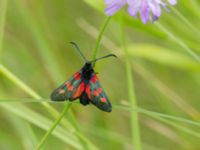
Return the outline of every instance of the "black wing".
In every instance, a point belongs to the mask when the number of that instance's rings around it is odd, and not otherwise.
[[[82,77],[82,71],[78,71],[80,72],[75,73],[72,77],[60,86],[52,92],[51,97],[52,100],[55,101],[62,101],[70,99],[68,100],[74,100],[80,97],[85,89],[85,85],[83,81],[81,75]]]
[[[87,85],[86,86],[84,94],[80,97],[81,102],[86,103],[84,104],[88,104],[90,102],[100,109],[107,112],[111,112],[112,111],[112,107],[106,94],[101,86],[95,73],[94,73],[91,79]]]

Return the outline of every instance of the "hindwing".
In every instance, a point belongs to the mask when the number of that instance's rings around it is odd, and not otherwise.
[[[106,94],[100,84],[96,74],[94,73],[91,79],[88,84],[87,84],[85,88],[85,92],[87,96],[85,99],[89,98],[88,99],[89,101],[97,107],[102,110],[107,112],[111,112],[112,108],[111,104]]]

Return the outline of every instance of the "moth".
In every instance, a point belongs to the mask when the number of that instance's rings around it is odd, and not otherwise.
[[[77,99],[80,99],[80,103],[83,105],[87,105],[91,103],[100,109],[106,112],[110,112],[112,111],[112,107],[110,102],[106,94],[100,84],[96,73],[93,68],[96,62],[97,61],[104,58],[111,57],[111,56],[116,57],[116,55],[112,54],[107,55],[96,59],[91,61],[88,61],[85,56],[84,56],[76,43],[72,42],[70,42],[76,49],[84,60],[85,61],[85,65],[69,79],[52,92],[51,96],[51,100],[56,101],[62,101],[66,100],[73,101]]]

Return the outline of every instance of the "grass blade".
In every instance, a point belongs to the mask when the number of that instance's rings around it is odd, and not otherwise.
[[[39,150],[42,148],[45,143],[45,142],[51,134],[56,127],[57,127],[59,123],[65,115],[70,107],[71,105],[72,104],[67,104],[69,105],[66,105],[62,112],[55,122],[53,124],[50,129],[46,133],[41,140],[36,149]]]
[[[121,35],[122,47],[124,51],[126,58],[125,62],[126,70],[127,86],[129,102],[130,106],[137,107],[137,102],[134,88],[134,84],[133,79],[132,70],[130,62],[127,48],[125,38],[124,27],[122,22],[120,27],[121,31]],[[139,126],[138,115],[136,111],[135,112],[131,112],[130,116],[131,126],[132,144],[134,145],[135,149],[140,150],[142,149],[141,141],[140,136],[140,130]]]
[[[1,0],[0,3],[0,54],[1,52],[3,47],[3,43],[4,31],[5,21],[6,23],[5,19],[6,21],[6,16],[7,4],[7,0]]]

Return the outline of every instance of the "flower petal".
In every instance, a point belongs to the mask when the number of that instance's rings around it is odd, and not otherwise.
[[[112,16],[114,14],[126,4],[126,1],[124,0],[107,0],[105,1],[107,5],[107,6],[105,10],[105,12],[108,16]]]
[[[172,5],[176,5],[177,1],[178,0],[168,0],[168,2]]]
[[[150,11],[147,1],[142,1],[140,11],[140,15],[142,22],[146,24],[149,20],[150,18],[149,14],[150,16]]]
[[[153,21],[153,22],[157,20],[161,16],[162,10],[161,8],[166,9],[164,10],[169,11],[168,7],[167,6],[168,4],[173,5],[177,4],[177,0],[104,0],[107,6],[105,10],[105,12],[108,16],[112,16],[113,15],[126,4],[128,5],[128,10],[127,10],[130,16],[138,17],[137,16],[139,12],[142,22],[146,24],[150,19],[151,16]]]
[[[132,16],[136,17],[138,12],[139,12],[139,7],[129,6],[128,9],[128,13]]]
[[[161,8],[159,4],[155,2],[148,5],[150,6],[150,7],[153,15],[159,17],[161,16]]]

